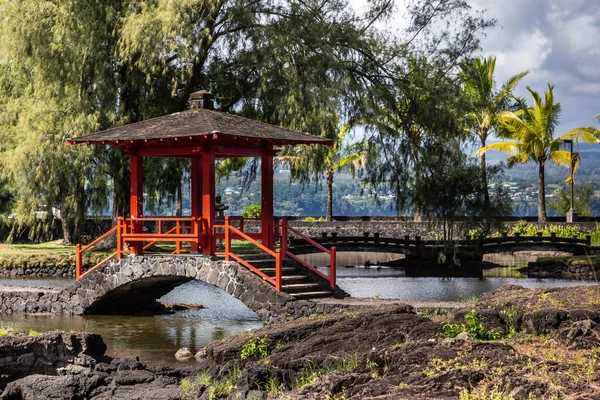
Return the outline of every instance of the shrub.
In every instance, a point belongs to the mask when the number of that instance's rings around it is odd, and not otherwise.
[[[245,207],[241,212],[242,217],[245,218],[261,218],[262,212],[261,207],[258,203],[254,203]]]
[[[270,340],[265,337],[261,338],[257,337],[250,333],[250,337],[247,343],[242,346],[241,350],[240,359],[244,360],[258,353],[259,358],[264,358],[268,356],[268,349]]]
[[[479,314],[474,309],[464,317],[466,323],[462,324],[445,324],[443,327],[443,336],[449,338],[454,338],[459,334],[465,332],[475,339],[478,340],[496,340],[502,338],[503,334],[502,332],[496,329],[486,330],[481,321]]]

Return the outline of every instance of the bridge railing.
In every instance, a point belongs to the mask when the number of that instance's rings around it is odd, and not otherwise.
[[[328,249],[302,233],[288,225],[287,217],[282,217],[279,224],[274,226],[281,229],[281,252],[285,257],[289,257],[307,268],[324,279],[328,281],[331,288],[336,288],[336,247],[334,246]],[[289,233],[306,242],[321,252],[329,255],[330,261],[329,276],[328,276],[313,266],[309,264],[290,252],[287,248],[288,243]]]
[[[76,280],[78,280],[89,272],[99,267],[100,265],[117,256],[120,258],[119,249],[122,249],[118,245],[120,241],[120,235],[121,231],[119,223],[117,225],[90,243],[85,246],[78,244],[76,246]],[[117,250],[113,253],[108,256],[85,273],[83,273],[83,253],[88,250],[95,246],[99,243],[107,238],[115,232],[117,235]]]
[[[122,236],[121,246],[125,243],[134,244],[138,243],[142,245],[142,251],[148,249],[159,242],[170,242],[175,244],[175,250],[171,253],[180,254],[188,251],[183,248],[183,243],[198,244],[201,238],[201,218],[193,217],[162,218],[158,217],[130,218],[123,218],[119,218],[122,229]]]
[[[118,217],[116,226],[86,246],[76,244],[76,280],[80,279],[114,257],[121,259],[124,253],[125,255],[133,252],[124,248],[126,243],[133,247],[138,247],[137,252],[147,250],[159,242],[168,242],[175,243],[175,250],[171,253],[179,254],[189,251],[183,248],[183,243],[198,243],[201,237],[200,218],[191,217],[183,218],[128,218]],[[88,270],[83,273],[83,254],[116,232],[116,251]]]
[[[282,287],[282,253],[281,249],[277,249],[273,250],[259,242],[255,238],[232,225],[230,217],[224,217],[224,225],[215,225],[214,228],[223,230],[224,247],[224,257],[227,262],[233,259],[248,269],[273,285],[274,285],[277,291],[281,291]],[[275,258],[275,279],[269,276],[232,251],[231,246],[231,240],[234,238],[245,240],[253,245],[263,252]]]

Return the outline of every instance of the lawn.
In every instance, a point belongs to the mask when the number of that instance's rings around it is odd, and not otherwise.
[[[23,268],[36,267],[34,268],[55,266],[62,267],[75,265],[75,245],[63,245],[61,240],[54,241],[37,244],[0,244],[0,268]],[[97,250],[93,248],[84,253],[84,267],[90,267],[95,265],[114,251],[114,249],[104,250]],[[232,243],[232,252],[239,254],[255,254],[260,252],[257,248],[248,242],[234,240]],[[146,252],[149,253],[172,253],[175,249],[175,244],[169,243],[162,243],[154,246]]]

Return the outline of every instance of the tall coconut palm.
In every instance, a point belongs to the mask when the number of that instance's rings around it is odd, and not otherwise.
[[[315,175],[324,174],[325,176],[328,190],[328,200],[326,216],[326,221],[331,221],[333,212],[333,190],[334,176],[337,171],[345,169],[350,170],[353,180],[358,168],[363,168],[366,160],[366,153],[362,142],[358,142],[351,145],[346,145],[346,139],[354,124],[355,123],[351,122],[344,125],[337,135],[334,145],[326,148],[322,147],[297,146],[289,149],[286,154],[278,158],[279,161],[290,166],[292,177],[293,179],[302,176],[306,176],[306,171]],[[318,158],[320,160],[321,170],[311,162]],[[314,152],[323,152],[317,156]]]
[[[470,59],[465,61],[461,65],[461,78],[463,82],[463,93],[471,106],[471,110],[467,115],[468,126],[474,138],[478,139],[481,149],[486,146],[488,137],[492,134],[497,127],[499,114],[504,111],[509,111],[513,103],[512,93],[516,85],[529,71],[524,71],[509,78],[500,89],[496,91],[496,83],[494,76],[496,61],[496,57]],[[483,186],[484,202],[486,206],[490,205],[487,177],[485,153],[481,153],[481,181]]]
[[[532,161],[538,164],[538,222],[547,222],[545,199],[545,163],[549,159],[559,166],[573,167],[573,172],[577,167],[581,155],[574,153],[572,159],[570,152],[560,149],[561,142],[565,140],[572,140],[576,142],[599,143],[597,129],[589,127],[576,128],[556,138],[554,136],[561,110],[561,104],[554,102],[553,85],[549,85],[544,98],[527,86],[533,100],[533,106],[529,107],[520,99],[515,99],[521,108],[514,112],[505,111],[499,114],[500,136],[515,141],[493,143],[481,148],[478,153],[483,154],[489,150],[495,150],[507,153],[511,155],[508,159],[508,166],[511,167],[519,163],[525,163]],[[570,179],[574,178],[571,174]]]

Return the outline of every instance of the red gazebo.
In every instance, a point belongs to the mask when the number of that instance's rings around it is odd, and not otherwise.
[[[283,145],[333,145],[331,140],[274,126],[239,116],[214,110],[213,95],[204,91],[192,93],[190,110],[160,117],[70,139],[67,144],[91,144],[121,147],[130,159],[131,182],[130,203],[130,216],[120,218],[117,226],[105,235],[117,231],[117,250],[112,256],[120,258],[124,251],[124,243],[128,243],[131,253],[139,254],[158,241],[176,242],[176,253],[182,252],[182,242],[191,243],[191,251],[208,255],[216,253],[216,239],[222,238],[226,239],[225,257],[229,260],[228,245],[231,238],[229,229],[224,229],[224,233],[216,233],[215,186],[215,160],[219,158],[242,157],[261,157],[261,206],[262,212],[260,233],[243,233],[243,226],[230,231],[235,235],[244,239],[260,240],[259,248],[273,251],[277,237],[274,232],[273,181],[273,158]],[[143,214],[143,157],[183,157],[191,159],[191,216],[184,218],[145,218]],[[81,253],[95,243],[84,247],[78,246],[78,277],[81,276]],[[150,233],[145,223],[152,222],[155,227]],[[225,224],[231,223],[227,217]]]

